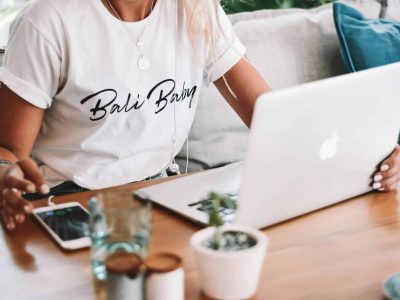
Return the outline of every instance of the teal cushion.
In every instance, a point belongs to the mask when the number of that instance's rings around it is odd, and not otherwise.
[[[367,19],[357,10],[341,3],[336,2],[333,6],[334,17],[335,25],[341,48],[342,57],[346,68],[351,72],[362,70],[375,67],[400,61],[400,22],[396,22],[383,19]]]

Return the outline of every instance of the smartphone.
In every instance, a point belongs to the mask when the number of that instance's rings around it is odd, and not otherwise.
[[[39,221],[61,247],[69,250],[82,248],[90,246],[89,213],[79,202],[71,202],[69,203],[61,204],[43,207],[34,209],[33,214],[35,218]]]

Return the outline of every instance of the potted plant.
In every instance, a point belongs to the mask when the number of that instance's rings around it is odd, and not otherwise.
[[[217,193],[212,192],[207,197],[209,201],[206,200],[202,201],[202,209],[209,214],[209,224],[211,226],[197,232],[192,236],[190,243],[196,254],[199,267],[201,284],[202,290],[209,296],[219,299],[244,299],[252,297],[256,292],[264,258],[267,250],[268,240],[266,236],[260,231],[253,228],[237,225],[225,224],[221,215],[224,210],[229,209],[236,210],[236,202],[225,196]]]

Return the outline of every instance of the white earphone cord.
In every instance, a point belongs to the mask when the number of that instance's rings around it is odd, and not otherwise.
[[[176,163],[175,159],[176,143],[177,134],[176,121],[176,101],[174,101],[173,110],[173,122],[174,126],[173,139],[172,137],[173,142],[173,146],[172,157],[171,166],[173,166],[172,170],[178,174],[179,175],[180,174],[179,167]],[[175,46],[174,44],[175,52],[175,59],[174,63],[175,65],[174,67],[175,87],[176,89],[177,79],[177,36],[178,24],[177,17],[178,19],[177,10],[177,2],[175,6],[176,11],[175,26]],[[173,91],[176,92],[176,90]]]
[[[174,101],[173,110],[173,118],[174,130],[172,140],[173,144],[172,149],[170,166],[170,170],[177,173],[179,175],[181,174],[179,170],[179,166],[176,162],[175,160],[176,142],[177,137],[176,114],[176,101]],[[175,71],[174,69],[175,77],[175,87],[178,82],[177,75],[177,71],[178,57],[177,53],[178,35],[178,19],[179,15],[178,6],[178,1],[180,0],[176,0],[175,3],[176,16],[175,21]],[[189,157],[189,131],[185,127],[186,133],[186,141],[187,145],[186,154],[186,164],[185,173],[189,172],[188,171]]]
[[[186,137],[186,161],[185,174],[189,173],[188,172],[189,158],[189,131],[186,127],[186,123],[185,125]],[[178,18],[179,14],[178,9],[178,1],[180,0],[176,0],[176,32],[178,28]],[[177,69],[177,68],[175,65],[175,74]],[[175,63],[177,66],[177,58],[176,59]],[[177,41],[176,44],[177,46]],[[177,57],[177,54],[176,56]]]

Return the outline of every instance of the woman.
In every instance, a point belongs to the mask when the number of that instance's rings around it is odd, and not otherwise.
[[[32,204],[23,199],[22,193],[49,193],[49,186],[63,190],[66,184],[73,185],[74,191],[107,187],[159,176],[170,166],[174,166],[174,157],[185,141],[193,119],[202,82],[213,82],[224,97],[246,124],[250,125],[255,98],[270,89],[254,68],[244,57],[244,48],[236,38],[226,16],[218,5],[210,0],[38,0],[22,13],[13,24],[4,65],[0,72],[0,79],[3,83],[0,91],[0,187],[2,193],[0,212],[2,221],[10,231],[25,220],[25,214],[32,212]],[[391,191],[397,182],[398,149],[383,163],[382,172],[377,172],[375,187]]]

